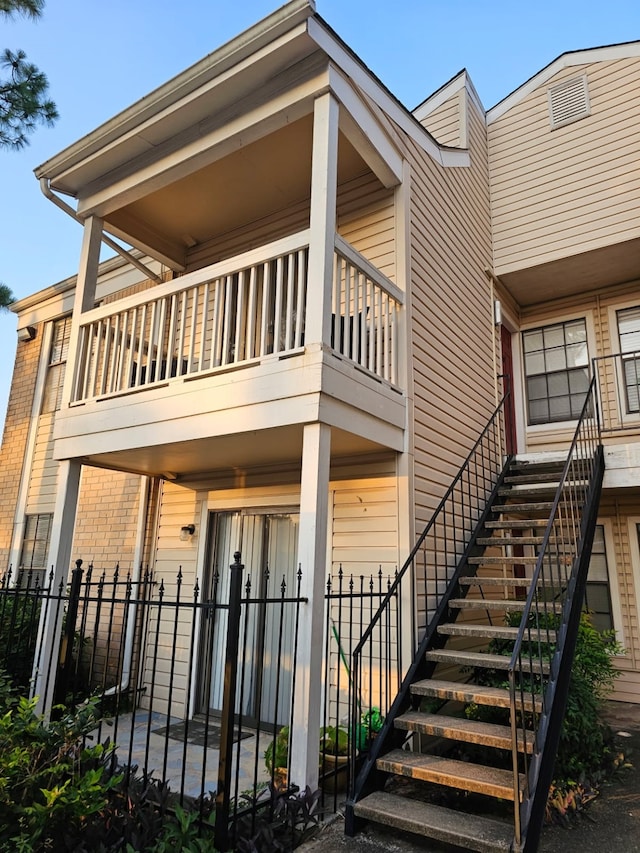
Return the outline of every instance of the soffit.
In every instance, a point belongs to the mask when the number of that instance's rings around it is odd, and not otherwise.
[[[285,427],[203,439],[198,440],[95,455],[82,460],[86,464],[152,476],[169,474],[180,482],[192,482],[210,474],[226,478],[235,476],[240,477],[252,468],[275,468],[300,464],[303,442],[303,426],[298,424]],[[342,430],[333,428],[331,435],[331,446],[332,458],[362,455],[389,450],[373,442]]]
[[[251,222],[256,222],[270,214],[309,198],[311,181],[311,161],[313,122],[311,114],[233,152],[223,159],[215,161],[199,171],[143,197],[108,215],[104,223],[121,232],[135,234],[136,224],[144,222],[147,229],[187,248]],[[367,171],[367,165],[341,132],[339,133],[338,180],[342,183]]]
[[[640,279],[640,239],[634,239],[595,250],[562,258],[545,264],[514,271],[502,271],[496,268],[496,274],[521,307],[528,306],[554,299],[570,296],[634,280]]]

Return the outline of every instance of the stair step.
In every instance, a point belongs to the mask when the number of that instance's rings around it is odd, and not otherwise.
[[[513,829],[511,825],[484,817],[471,815],[389,793],[376,791],[354,805],[354,812],[357,817],[432,839],[436,841],[465,848],[480,853],[509,853],[513,839]]]
[[[553,482],[559,484],[559,476],[558,472],[545,472],[539,471],[531,473],[513,472],[509,474],[504,478],[504,482],[515,484],[527,484],[548,483]]]
[[[498,494],[503,497],[520,500],[529,498],[533,500],[539,499],[548,496],[555,496],[557,490],[557,486],[541,485],[538,487],[531,487],[507,486],[498,489]]]
[[[492,565],[505,564],[510,565],[531,564],[535,565],[538,560],[538,556],[490,556],[482,555],[469,557],[467,561],[471,565]]]
[[[515,504],[503,504],[495,505],[492,509],[493,512],[500,512],[501,514],[514,513],[537,513],[536,518],[540,518],[542,524],[546,524],[553,505],[553,501],[542,501],[536,502],[532,501],[527,503]],[[520,497],[520,493],[512,496],[513,498]]]
[[[512,460],[510,467],[510,471],[528,471],[532,472],[539,471],[563,470],[566,463],[566,458],[554,460],[540,461],[519,460],[519,459]]]
[[[410,711],[396,718],[394,724],[396,728],[408,731],[470,743],[479,744],[494,748],[511,750],[512,731],[510,727],[501,725],[436,714],[423,713],[419,711]],[[527,752],[532,754],[534,742],[534,736],[532,732],[527,732],[525,741],[519,729],[519,750],[522,751],[525,743]]]
[[[484,706],[510,708],[510,697],[508,689],[435,679],[425,679],[411,684],[411,693],[415,695],[460,702],[467,704],[472,702]],[[531,696],[524,697],[526,711],[533,710],[534,702]],[[542,709],[542,697],[535,697],[535,710],[539,713]]]
[[[437,649],[429,651],[424,655],[426,659],[434,662],[456,664],[463,666],[476,667],[504,670],[509,670],[510,656],[459,650]],[[525,661],[525,670],[540,674],[548,674],[551,670],[548,662],[535,660]]]
[[[498,547],[518,545],[541,545],[544,540],[544,535],[539,536],[524,536],[520,537],[510,536],[502,536],[482,537],[477,539],[476,542],[479,546]],[[558,541],[558,537],[550,537],[549,541],[554,544]]]
[[[391,751],[377,760],[376,766],[381,771],[446,786],[508,800],[514,801],[513,782],[513,775],[510,771],[437,756],[398,749]],[[525,776],[521,776],[521,790],[524,789]]]
[[[512,612],[523,611],[526,604],[525,600],[501,599],[467,598],[461,599],[450,599],[449,606],[455,609],[469,609],[498,610]]]
[[[523,577],[495,577],[467,576],[459,579],[459,583],[463,586],[483,586],[503,587],[520,588],[529,586],[531,578]]]
[[[438,627],[438,633],[449,636],[461,636],[477,638],[515,640],[519,631],[519,627],[501,626],[482,624],[446,623]],[[557,632],[545,629],[544,636],[546,642],[555,642]]]
[[[522,529],[536,529],[545,530],[548,519],[546,519],[536,522],[530,519],[510,519],[508,520],[504,520],[486,521],[485,526],[490,529],[503,530]]]

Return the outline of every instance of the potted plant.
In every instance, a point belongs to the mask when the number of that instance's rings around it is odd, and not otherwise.
[[[328,793],[336,793],[346,790],[348,777],[349,747],[348,731],[340,726],[327,726],[320,729],[320,773],[323,789]]]
[[[288,752],[290,731],[288,726],[283,726],[275,737],[270,740],[264,755],[266,769],[272,778],[274,787],[279,791],[286,790],[288,781]]]

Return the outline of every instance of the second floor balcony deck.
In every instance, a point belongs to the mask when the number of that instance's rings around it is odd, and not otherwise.
[[[81,314],[69,407],[58,414],[56,457],[94,456],[98,449],[115,451],[167,442],[179,414],[181,440],[202,439],[207,431],[214,435],[238,430],[232,412],[239,404],[257,429],[324,418],[328,399],[338,400],[343,420],[345,406],[371,424],[367,439],[376,441],[372,418],[401,434],[404,406],[401,372],[403,292],[339,236],[335,235],[332,286],[326,310],[330,315],[328,340],[311,340],[308,298],[309,230],[296,234]],[[279,415],[264,417],[264,409],[279,400]],[[211,416],[226,413],[229,417],[223,426]],[[354,415],[350,425],[358,435],[363,431]]]

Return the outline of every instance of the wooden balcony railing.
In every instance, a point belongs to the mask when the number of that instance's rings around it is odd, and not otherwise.
[[[175,379],[228,370],[255,363],[269,356],[302,352],[305,344],[305,321],[308,275],[309,232],[305,231],[85,313],[80,324],[76,373],[72,393],[73,403],[136,391]],[[337,235],[331,309],[331,348],[388,383],[397,383],[398,313],[403,300],[402,292]]]

